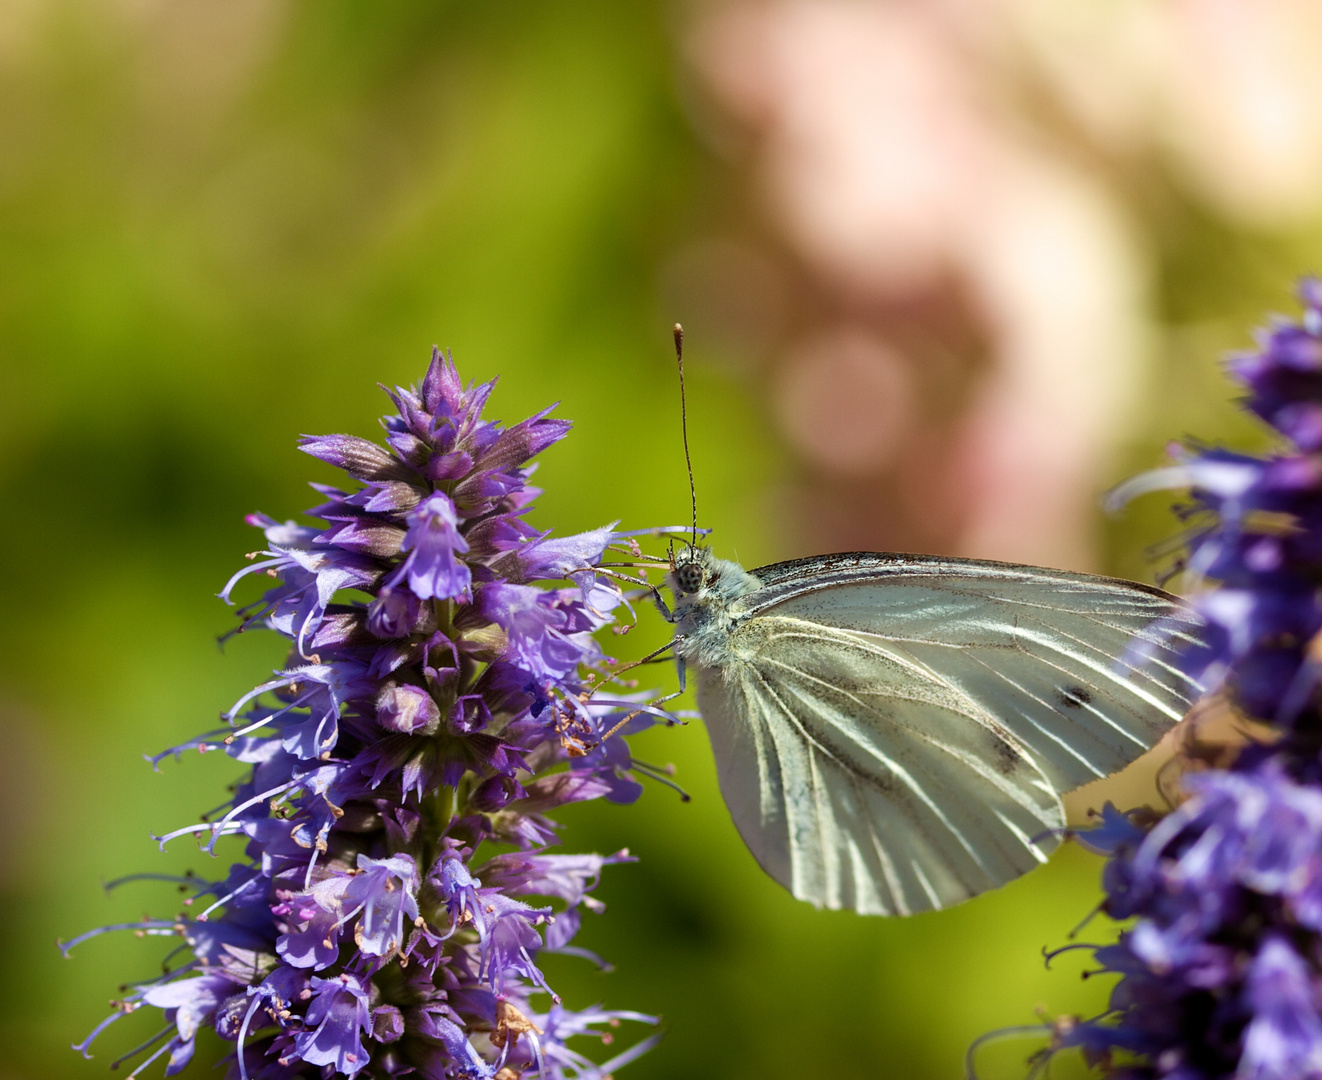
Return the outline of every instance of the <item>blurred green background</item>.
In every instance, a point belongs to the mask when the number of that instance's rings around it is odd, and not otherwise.
[[[98,883],[126,872],[201,865],[185,840],[162,856],[149,838],[219,803],[233,769],[216,755],[150,770],[141,757],[197,732],[281,659],[278,643],[251,636],[216,649],[232,617],[213,595],[257,541],[241,517],[256,508],[284,518],[311,504],[305,481],[333,477],[294,448],[300,432],[372,432],[385,403],[373,384],[416,381],[435,342],[451,348],[466,377],[501,376],[491,415],[513,421],[556,400],[576,431],[544,458],[535,524],[567,533],[622,518],[630,527],[684,521],[688,509],[668,326],[678,317],[658,284],[660,266],[741,198],[726,166],[696,134],[678,50],[686,9],[650,0],[555,3],[349,2],[168,5],[31,0],[0,14],[0,479],[6,511],[0,537],[14,611],[0,628],[0,810],[0,951],[6,966],[0,1022],[3,1079],[97,1077],[150,1026],[117,1025],[87,1063],[67,1048],[101,1019],[119,981],[144,975],[161,951],[126,934],[96,939],[62,961],[54,942],[96,925],[174,908],[163,887],[133,886],[106,898]],[[1106,986],[1081,980],[1078,952],[1045,971],[1039,950],[1058,944],[1097,901],[1097,861],[1074,849],[1004,890],[948,912],[905,920],[870,920],[798,905],[757,870],[720,805],[704,733],[697,724],[638,740],[640,758],[675,763],[692,803],[654,786],[635,807],[587,806],[565,813],[567,850],[633,850],[640,863],[610,870],[599,892],[610,911],[589,921],[580,940],[618,965],[612,975],[552,957],[551,977],[568,1001],[662,1013],[668,1036],[628,1077],[958,1077],[968,1042],[992,1028],[1102,1007]],[[1218,217],[1154,167],[1126,180],[1151,247],[1158,326],[1150,417],[1115,472],[1156,463],[1164,440],[1191,431],[1248,445],[1259,436],[1230,409],[1213,361],[1269,308],[1287,308],[1289,280],[1317,257],[1316,229],[1255,229]],[[800,528],[769,493],[798,466],[767,420],[762,382],[711,344],[692,339],[688,403],[700,509],[721,550],[750,566],[802,554]],[[1101,527],[1110,568],[1143,576],[1142,547],[1167,531],[1159,505]],[[1016,1076],[1031,1045],[989,1048],[983,1075]],[[641,650],[663,634],[648,618],[620,647]]]

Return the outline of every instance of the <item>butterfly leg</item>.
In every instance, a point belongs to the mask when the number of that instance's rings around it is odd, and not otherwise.
[[[647,708],[632,710],[601,737],[597,746],[614,735],[630,721],[645,712],[655,712],[661,706],[681,696],[686,690],[686,666],[682,656],[676,655],[679,686],[677,690],[647,703]],[[674,646],[682,639],[677,637],[642,660],[635,662],[632,666],[636,666]],[[672,717],[668,722],[672,724],[684,722]]]
[[[665,621],[672,624],[678,622],[678,617],[672,613],[658,589],[653,586],[650,586],[653,595],[653,599],[660,613]]]
[[[594,692],[599,687],[609,682],[618,680],[621,675],[636,668],[652,662],[674,646],[680,640],[678,636],[640,659],[627,663],[608,672],[599,672],[593,675],[592,680],[585,689],[589,692]],[[681,674],[681,693],[683,679]]]
[[[679,685],[677,690],[648,702],[649,708],[654,709],[669,702],[683,695],[687,689],[686,678],[686,665],[683,657],[677,654],[675,658]],[[643,663],[670,648],[676,646],[683,638],[677,637],[668,644],[657,650],[644,660],[636,662],[633,666]],[[631,719],[644,710],[638,710],[630,714],[625,720]]]

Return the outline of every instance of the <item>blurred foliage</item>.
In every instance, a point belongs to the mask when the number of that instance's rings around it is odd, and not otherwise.
[[[140,757],[196,732],[280,660],[275,642],[248,636],[219,654],[213,640],[232,620],[213,595],[258,539],[241,518],[254,508],[289,517],[315,497],[302,485],[331,473],[293,449],[299,432],[371,432],[385,403],[372,386],[420,378],[433,341],[451,348],[466,377],[501,376],[492,414],[512,421],[558,399],[577,431],[545,458],[536,524],[566,533],[620,518],[632,526],[683,521],[688,510],[667,325],[682,313],[659,310],[655,269],[698,217],[712,167],[680,109],[672,8],[658,0],[553,4],[227,0],[171,5],[45,0],[0,15],[0,267],[0,444],[4,558],[16,611],[0,631],[0,712],[8,739],[1,759],[0,946],[7,961],[0,1077],[91,1077],[150,1030],[112,1031],[89,1064],[67,1049],[102,1017],[119,981],[148,975],[160,950],[127,934],[96,939],[62,962],[53,942],[97,924],[171,910],[167,887],[138,884],[102,898],[97,883],[134,870],[175,871],[204,859],[184,841],[161,856],[149,838],[219,803],[233,767],[218,756],[168,763],[154,776]],[[676,764],[692,804],[656,787],[636,807],[585,806],[565,814],[568,850],[632,849],[642,861],[610,871],[600,893],[611,909],[586,927],[582,940],[618,965],[613,975],[553,957],[551,978],[572,1004],[605,1003],[664,1014],[668,1038],[626,1074],[629,1078],[958,1076],[968,1042],[987,1029],[1101,1007],[1107,987],[1081,981],[1075,953],[1045,972],[1039,950],[1059,943],[1096,901],[1097,860],[1071,849],[1025,880],[954,911],[907,920],[869,920],[798,905],[758,871],[721,807],[704,733],[697,724],[639,739],[639,757]],[[1226,406],[1210,358],[1282,295],[1306,245],[1239,236],[1181,204],[1153,212],[1170,341],[1148,444],[1133,448],[1133,465],[1151,464],[1163,438],[1188,430],[1252,437]],[[688,393],[700,508],[721,549],[751,566],[785,555],[765,491],[785,462],[762,417],[757,390],[697,351]],[[1133,553],[1167,527],[1147,508],[1107,529],[1115,566],[1140,575]],[[987,1049],[986,1076],[1021,1073],[1024,1047]],[[641,650],[664,633],[649,615],[620,648]]]

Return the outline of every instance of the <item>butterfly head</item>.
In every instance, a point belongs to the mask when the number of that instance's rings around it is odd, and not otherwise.
[[[733,601],[759,587],[760,582],[736,563],[717,558],[706,547],[692,546],[674,554],[666,583],[674,593],[677,614],[682,622],[687,619],[714,617],[721,618]]]
[[[708,549],[691,546],[674,556],[670,573],[667,580],[677,599],[696,595],[701,592],[711,579],[713,559]]]

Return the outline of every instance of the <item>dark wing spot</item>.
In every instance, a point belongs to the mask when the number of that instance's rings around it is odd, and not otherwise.
[[[886,770],[864,776],[865,781],[882,794],[891,794],[895,788],[894,778],[890,771]]]
[[[1011,775],[1021,763],[1022,757],[1021,752],[1012,742],[997,731],[988,731],[993,765],[1003,775]]]
[[[1092,702],[1092,694],[1086,689],[1079,686],[1065,687],[1060,693],[1059,700],[1060,707],[1067,709],[1077,709]]]

